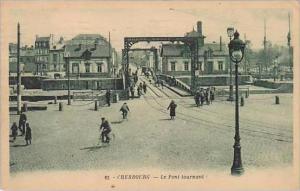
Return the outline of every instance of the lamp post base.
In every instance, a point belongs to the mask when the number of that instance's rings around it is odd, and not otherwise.
[[[243,167],[232,167],[231,170],[231,175],[238,176],[242,175],[244,172],[244,171]]]
[[[228,101],[234,101],[233,94],[233,87],[232,83],[229,87],[229,96],[227,100]]]
[[[235,143],[234,148],[234,157],[233,164],[231,168],[231,175],[241,175],[245,172],[244,171],[241,158],[241,149],[240,145]]]

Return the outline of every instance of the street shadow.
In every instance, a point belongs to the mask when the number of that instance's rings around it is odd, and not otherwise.
[[[25,144],[23,145],[17,144],[19,145],[14,145],[11,147],[24,147],[29,146]]]
[[[118,121],[112,121],[111,124],[120,124],[124,121],[122,120]]]
[[[170,118],[167,118],[163,119],[158,119],[161,121],[168,121],[172,119]]]
[[[82,150],[95,151],[96,150],[107,147],[109,145],[98,145],[96,146],[86,147],[79,149]]]

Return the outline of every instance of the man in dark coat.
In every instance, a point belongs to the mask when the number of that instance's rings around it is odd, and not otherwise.
[[[22,134],[22,137],[25,133],[25,128],[27,127],[25,127],[27,119],[27,117],[25,113],[23,112],[21,112],[19,120],[19,127],[18,127]]]
[[[167,109],[169,110],[170,108],[170,115],[172,121],[176,115],[176,111],[175,110],[177,106],[173,100],[172,100]]]
[[[108,105],[109,107],[110,105],[111,94],[110,90],[107,90],[106,93],[105,98],[106,96],[106,102]]]
[[[145,82],[143,84],[143,90],[146,95],[147,87],[147,86]]]
[[[30,129],[29,123],[26,123],[26,132],[25,137],[26,145],[31,144],[32,136],[31,131],[31,127]]]
[[[200,94],[200,99],[201,105],[202,107],[205,100],[205,96],[204,91],[201,87]]]
[[[127,103],[124,103],[120,109],[121,113],[122,111],[123,119],[126,119],[127,117],[128,112],[130,111],[128,106]]]
[[[200,104],[200,93],[201,92],[197,91],[194,98],[195,100],[195,102],[197,106],[198,108]]]
[[[133,99],[134,97],[134,88],[133,84],[130,88],[131,96]]]
[[[13,140],[14,142],[18,133],[17,130],[18,132],[18,128],[16,123],[15,121],[11,127],[11,129]]]
[[[110,139],[108,135],[111,131],[111,128],[108,121],[106,120],[104,119],[106,118],[101,118],[102,122],[100,126],[101,135],[101,139],[103,143],[109,143]]]

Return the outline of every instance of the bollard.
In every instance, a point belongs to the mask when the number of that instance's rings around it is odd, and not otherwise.
[[[244,97],[242,95],[241,100],[241,106],[244,106]]]
[[[54,99],[54,104],[57,104],[57,96],[55,96]]]
[[[247,90],[245,96],[245,98],[248,98],[249,96],[249,90]]]
[[[61,101],[59,104],[59,111],[63,111],[63,103]]]
[[[28,110],[28,106],[26,102],[24,103],[23,104],[23,112],[27,112]]]
[[[95,111],[98,111],[98,103],[97,102],[99,101],[95,100]]]
[[[280,104],[279,100],[279,96],[275,96],[275,104]]]

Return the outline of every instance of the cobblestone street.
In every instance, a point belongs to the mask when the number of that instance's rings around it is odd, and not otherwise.
[[[213,104],[196,108],[192,97],[181,97],[166,88],[162,90],[149,84],[148,92],[140,98],[126,100],[130,109],[128,120],[123,120],[119,110],[124,101],[113,104],[109,107],[101,107],[98,111],[94,111],[94,102],[74,101],[70,107],[65,102],[63,112],[58,111],[58,105],[49,103],[47,111],[26,112],[27,117],[32,129],[32,145],[24,146],[25,142],[24,137],[18,136],[16,141],[10,144],[10,167],[12,173],[24,171],[49,170],[107,169],[117,169],[158,168],[165,170],[181,170],[210,169],[218,171],[227,171],[231,167],[233,158],[234,128],[234,102],[223,101],[217,98]],[[245,101],[245,106],[240,108],[240,126],[242,153],[242,157],[244,168],[262,168],[288,166],[292,164],[293,127],[292,104],[292,94],[280,94],[280,105],[275,105],[275,95],[267,94],[264,95],[251,95]],[[113,133],[115,137],[109,146],[98,144],[100,135],[99,128],[101,117],[106,117],[111,124]],[[175,120],[169,120],[169,112],[167,108],[172,98],[178,106]],[[18,115],[10,114],[10,124],[18,121]]]

